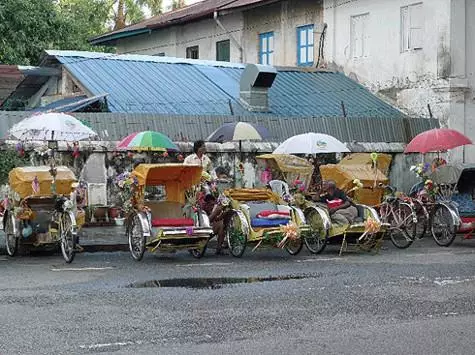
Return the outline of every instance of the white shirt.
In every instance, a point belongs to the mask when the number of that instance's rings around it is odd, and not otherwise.
[[[184,163],[186,165],[199,165],[203,167],[203,170],[210,174],[214,180],[216,177],[216,175],[213,169],[212,163],[210,159],[210,158],[203,154],[201,158],[200,158],[195,154],[191,154],[185,158]]]

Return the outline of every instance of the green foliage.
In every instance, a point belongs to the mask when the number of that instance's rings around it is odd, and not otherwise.
[[[29,159],[25,156],[21,158],[15,150],[5,150],[0,152],[0,185],[8,184],[8,174],[13,168],[28,165]]]

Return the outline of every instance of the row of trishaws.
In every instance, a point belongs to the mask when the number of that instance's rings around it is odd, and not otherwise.
[[[339,188],[348,193],[357,208],[358,216],[349,224],[334,223],[331,218],[328,207],[310,198],[307,190],[314,168],[307,160],[291,155],[268,154],[257,157],[266,186],[259,188],[234,188],[221,190],[218,183],[209,179],[200,166],[176,163],[160,164],[139,164],[132,172],[121,174],[116,182],[124,201],[123,208],[126,215],[125,229],[132,257],[138,261],[142,258],[145,250],[154,251],[188,250],[193,257],[201,258],[205,253],[209,240],[214,237],[213,225],[202,207],[204,192],[215,195],[215,201],[223,211],[226,242],[232,256],[241,257],[249,245],[253,250],[265,245],[284,249],[292,255],[298,254],[304,246],[312,253],[318,254],[330,243],[341,243],[340,253],[350,244],[367,251],[378,251],[385,235],[399,232],[406,241],[415,240],[406,224],[418,222],[411,217],[409,222],[398,220],[388,212],[399,214],[394,201],[406,201],[395,195],[385,197],[391,156],[383,154],[376,155],[357,153],[346,156],[339,164],[319,166],[323,180],[334,180]],[[75,203],[80,186],[72,171],[66,167],[56,167],[53,175],[50,167],[17,167],[9,173],[9,194],[1,203],[7,253],[13,257],[21,248],[60,248],[66,262],[71,263],[77,250],[78,233],[85,222],[85,211]],[[437,169],[440,186],[450,185],[456,189],[449,199],[459,201],[459,208],[456,212],[457,219],[450,220],[456,231],[473,228],[474,207],[472,196],[475,184],[475,167],[451,168],[443,174]],[[156,200],[152,192],[157,187],[163,188],[166,197]],[[386,211],[380,210],[384,204]]]

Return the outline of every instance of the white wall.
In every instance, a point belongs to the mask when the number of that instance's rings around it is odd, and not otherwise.
[[[450,68],[450,54],[449,49],[450,39],[449,6],[450,0],[357,0],[353,1],[341,0],[324,0],[324,21],[329,24],[325,52],[327,61],[332,62],[347,74],[377,92],[383,91],[409,112],[418,115],[428,115],[427,104],[431,104],[434,115],[447,120],[448,110],[442,103],[448,100],[448,94],[428,95],[426,88],[431,88],[447,86],[446,78]],[[422,49],[401,52],[401,7],[422,2],[424,19]],[[354,58],[351,51],[351,17],[367,13],[366,41],[368,50],[365,57]]]

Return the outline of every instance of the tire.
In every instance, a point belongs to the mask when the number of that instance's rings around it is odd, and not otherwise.
[[[127,229],[127,236],[129,247],[130,252],[133,259],[137,261],[142,260],[145,250],[146,242],[146,238],[144,234],[140,218],[137,214],[130,217],[128,222]]]
[[[241,219],[237,213],[233,212],[229,217],[228,222],[226,226],[226,240],[227,238],[230,253],[235,257],[242,257],[245,251],[247,244],[247,235],[244,233]]]
[[[323,220],[318,212],[314,209],[311,209],[305,213],[305,217],[308,225],[310,225],[311,229],[311,235],[304,238],[304,242],[306,246],[310,253],[315,254],[320,254],[325,248],[327,244],[328,240],[328,230],[325,230],[323,223]]]
[[[455,239],[457,230],[457,226],[455,222],[454,218],[450,210],[446,205],[440,204],[436,204],[433,209],[430,218],[430,228],[432,236],[437,244],[440,246],[447,247],[451,245]]]
[[[73,224],[70,215],[66,213],[64,213],[61,218],[61,221],[59,229],[59,234],[61,237],[61,249],[64,260],[69,264],[74,260],[75,254],[75,248],[76,236],[73,231]]]
[[[388,212],[384,212],[384,219],[383,221],[390,224],[390,226],[388,230],[389,236],[394,246],[400,249],[404,249],[409,247],[413,243],[415,236],[416,229],[416,225],[412,219],[412,208],[408,204],[404,203],[400,203],[391,214],[390,206],[386,206],[386,208],[389,208]],[[407,231],[411,228],[411,232]]]
[[[301,238],[299,237],[298,239],[286,242],[285,249],[290,255],[294,256],[298,254],[299,254],[303,247],[304,243],[303,238]]]
[[[190,249],[189,251],[192,256],[196,259],[200,259],[205,255],[207,248],[208,243],[207,241],[203,248],[199,249],[198,248],[194,249]]]
[[[422,239],[426,234],[428,229],[429,223],[429,217],[427,213],[427,211],[425,207],[420,201],[416,200],[413,201],[413,202],[417,219],[416,230],[416,238],[418,239]]]
[[[14,233],[14,228],[15,220],[13,215],[7,214],[7,218],[4,229],[5,231],[5,235],[6,249],[7,253],[10,257],[14,257],[18,251],[18,246],[19,240],[18,236]]]

